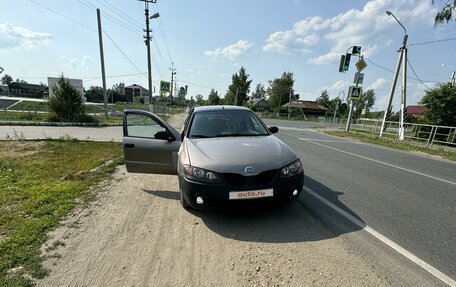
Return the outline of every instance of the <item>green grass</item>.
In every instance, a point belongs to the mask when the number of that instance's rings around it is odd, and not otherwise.
[[[402,150],[409,151],[419,152],[431,155],[439,156],[451,160],[456,161],[456,152],[448,150],[441,148],[427,148],[423,146],[418,145],[405,142],[404,143],[393,140],[395,139],[385,138],[381,138],[377,136],[373,136],[369,134],[340,131],[327,131],[323,130],[325,133],[336,136],[353,138],[365,142],[375,144],[388,147]]]
[[[32,112],[37,111],[48,111],[48,107],[46,102],[37,102],[23,101],[19,103],[10,108],[9,110],[13,110],[30,111]]]
[[[0,111],[0,121],[20,121],[43,122],[50,122],[49,115],[46,113],[24,112]],[[92,116],[96,118],[95,122],[99,124],[122,124],[122,117],[118,116],[105,116],[103,113],[98,115]]]
[[[43,259],[40,253],[40,248],[47,240],[47,234],[51,229],[55,228],[64,217],[79,204],[89,204],[96,196],[96,192],[90,188],[100,181],[108,178],[118,164],[123,163],[121,143],[103,142],[90,142],[70,140],[55,140],[53,141],[0,141],[0,286],[29,286],[33,283],[31,278],[42,278],[48,273],[41,265]],[[51,248],[55,248],[63,243],[59,242],[54,244]]]

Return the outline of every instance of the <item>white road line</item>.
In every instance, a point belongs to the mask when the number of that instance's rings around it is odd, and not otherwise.
[[[300,138],[298,139],[309,141],[325,142],[338,143],[342,143],[359,144],[365,144],[362,142],[354,142],[343,140],[333,140],[323,139],[305,138]]]
[[[456,281],[451,278],[416,256],[407,250],[403,248],[377,231],[362,222],[326,199],[307,187],[305,186],[302,188],[308,193],[316,198],[340,214],[353,223],[390,247],[402,255],[421,267],[434,276],[450,286],[456,287]]]
[[[330,149],[343,153],[356,157],[371,161],[391,167],[405,171],[423,176],[430,178],[450,184],[455,185],[456,185],[456,182],[454,182],[440,178],[426,174],[416,171],[401,167],[391,164],[377,160],[366,157],[352,153],[335,148],[331,147],[308,140],[304,138],[298,138],[301,140],[316,145]]]

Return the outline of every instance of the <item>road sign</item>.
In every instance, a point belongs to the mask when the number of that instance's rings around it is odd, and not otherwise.
[[[170,92],[171,90],[171,83],[166,81],[160,81],[160,92]]]
[[[355,100],[359,100],[362,94],[362,87],[360,86],[350,86],[349,88],[349,92],[348,94],[350,99]]]
[[[360,55],[361,50],[361,46],[353,46],[352,50],[352,54],[356,54]]]
[[[358,62],[354,65],[357,67],[358,71],[359,72],[360,72],[365,68],[367,67],[367,64],[363,58],[360,58]]]
[[[364,73],[361,73],[357,72],[356,74],[355,72],[354,83],[358,85],[358,84],[362,84],[363,83]]]

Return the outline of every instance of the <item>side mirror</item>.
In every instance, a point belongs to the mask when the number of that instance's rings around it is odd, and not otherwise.
[[[274,126],[272,126],[268,128],[271,133],[273,133],[273,134],[278,132],[279,131],[278,127]]]
[[[174,136],[169,132],[167,131],[159,131],[155,133],[154,136],[155,139],[164,140],[168,140],[166,141],[171,142],[175,140]]]

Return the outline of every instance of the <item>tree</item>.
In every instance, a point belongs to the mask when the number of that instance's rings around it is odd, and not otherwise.
[[[327,91],[328,90],[323,90],[321,94],[322,95],[318,97],[315,102],[319,105],[324,107],[328,109],[330,108],[330,102],[329,95]]]
[[[124,93],[125,84],[121,82],[118,84],[116,84],[112,86],[112,90],[117,93],[123,95]]]
[[[6,86],[7,85],[11,84],[14,80],[13,79],[10,75],[6,74],[2,77],[1,82],[2,84]]]
[[[85,92],[85,97],[88,102],[101,103],[105,102],[104,101],[103,94],[103,88],[101,87],[96,86],[92,86],[87,90]]]
[[[229,87],[224,99],[224,104],[235,104],[241,107],[247,101],[250,90],[250,85],[252,80],[248,80],[249,76],[246,72],[245,68],[241,66],[239,73],[233,74],[232,79],[232,83]]]
[[[454,86],[450,83],[439,84],[436,88],[426,91],[425,95],[419,103],[426,105],[426,109],[425,118],[429,123],[437,125],[456,126],[456,86]]]
[[[175,103],[180,106],[184,106],[186,105],[186,101],[187,89],[186,87],[180,87],[178,91],[177,98],[176,96]]]
[[[49,97],[48,105],[50,110],[54,113],[58,120],[63,121],[69,121],[80,120],[84,119],[85,115],[85,107],[81,96],[78,92],[70,83],[69,79],[64,78],[63,73],[57,83],[52,89],[53,92],[53,96]]]
[[[354,117],[356,118],[360,117],[361,114],[363,109],[366,109],[366,113],[368,113],[375,103],[376,97],[375,98],[375,93],[373,89],[368,90],[362,94],[359,100],[354,100]]]
[[[18,83],[28,84],[28,82],[24,80],[18,79],[17,78],[15,82]]]
[[[218,92],[213,89],[212,89],[208,97],[208,103],[211,105],[217,105],[221,103],[221,100],[219,96],[218,97]]]
[[[456,17],[456,0],[448,0],[447,2],[437,14],[436,13],[435,20],[435,25],[447,23],[449,22]]]
[[[196,105],[198,106],[202,106],[206,103],[205,102],[202,95],[201,94],[197,94],[195,97],[196,99]]]
[[[261,83],[256,85],[255,90],[256,91],[252,92],[251,98],[254,99],[265,99],[266,97],[266,90],[265,90],[263,85]]]
[[[268,100],[271,106],[275,108],[281,106],[289,101],[289,97],[290,93],[294,94],[293,87],[294,81],[292,72],[284,72],[281,77],[273,80],[268,81],[269,85],[267,89],[267,93],[269,96]]]

